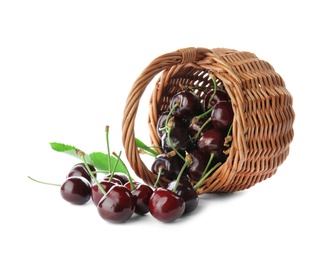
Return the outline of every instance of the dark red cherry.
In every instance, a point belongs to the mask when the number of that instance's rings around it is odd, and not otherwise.
[[[81,176],[85,178],[91,183],[93,182],[93,181],[90,174],[89,173],[84,163],[77,163],[71,168],[69,172],[66,176],[66,178],[73,176]],[[95,167],[92,165],[88,164],[89,168],[92,172],[96,171]],[[96,177],[96,174],[93,175]]]
[[[176,179],[182,167],[183,163],[182,159],[178,156],[177,155],[173,156],[170,156],[166,154],[160,154],[155,158],[153,163],[151,167],[151,171],[157,175],[158,175],[160,171],[160,176],[165,178],[169,180],[173,180]]]
[[[92,199],[93,203],[97,206],[101,199],[104,195],[104,194],[96,183],[92,185],[91,192]],[[116,185],[120,185],[114,182],[111,182],[107,180],[103,180],[99,182],[100,184],[106,192],[108,192],[110,188],[111,188]]]
[[[60,191],[61,195],[63,199],[73,204],[81,205],[84,204],[90,200],[91,196],[91,183],[85,178],[81,176],[71,176],[66,179],[61,186]]]
[[[208,152],[203,152],[199,150],[194,150],[190,152],[189,153],[189,154],[191,158],[191,164],[188,166],[187,171],[189,178],[195,181],[199,181],[201,178],[209,161],[210,155]]]
[[[158,220],[162,222],[170,222],[174,221],[182,216],[185,210],[185,203],[183,199],[174,192],[170,190],[163,188],[157,188],[153,193],[150,199],[149,204],[149,210],[152,216]]]
[[[170,109],[171,109],[177,104],[179,105],[174,109],[172,113],[175,117],[184,118],[192,117],[192,116],[200,114],[203,112],[200,100],[193,92],[185,90],[186,91],[181,91],[177,93],[171,98],[170,103]]]
[[[211,117],[214,128],[224,132],[227,132],[231,125],[233,121],[234,113],[232,107],[231,102],[223,101],[217,103],[211,113]]]
[[[133,182],[135,189],[132,189],[131,186],[130,182],[129,182],[124,185],[124,186],[130,190],[135,201],[135,213],[142,215],[143,215],[149,212],[149,201],[151,196],[153,192],[153,190],[149,185],[137,182]]]
[[[205,132],[200,138],[197,143],[199,150],[203,152],[208,153],[215,151],[222,151],[224,147],[224,138],[222,134],[219,130],[215,129],[211,129],[211,130]]]
[[[230,99],[226,91],[224,90],[217,89],[215,95],[213,96],[214,90],[215,89],[211,89],[209,92],[208,91],[204,97],[203,102],[203,103],[205,110],[207,110],[215,106],[218,102],[223,101],[230,101]],[[213,97],[212,99],[211,100],[212,95]]]
[[[186,131],[184,127],[178,127],[176,126],[170,129],[170,138],[168,137],[168,133],[166,133],[162,136],[161,141],[162,148],[165,153],[167,153],[173,150],[173,147],[177,150],[182,152],[186,150],[191,150],[194,145],[192,140],[188,134],[187,129]]]
[[[193,211],[198,207],[199,197],[196,191],[193,187],[191,183],[186,179],[181,179],[178,183],[176,190],[174,192],[181,197],[182,197],[185,203],[185,210],[183,214],[185,214],[189,213]],[[170,182],[167,188],[168,189],[173,191],[175,187],[176,183],[176,179],[175,181]]]
[[[125,186],[116,185],[109,189],[109,190],[101,199],[97,206],[98,214],[105,220],[111,222],[118,223],[122,223],[126,221],[133,215],[135,208],[135,202],[130,191]]]

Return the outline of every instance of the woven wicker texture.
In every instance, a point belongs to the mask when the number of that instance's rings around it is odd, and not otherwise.
[[[135,120],[141,97],[146,88],[156,75],[160,74],[149,101],[149,108],[148,133],[154,146],[160,146],[160,140],[156,132],[156,123],[160,114],[167,109],[171,97],[180,90],[180,85],[196,86],[198,90],[196,94],[200,97],[213,87],[213,82],[209,76],[209,72],[216,76],[218,86],[223,84],[230,97],[233,108],[234,114],[231,150],[227,161],[202,183],[198,190],[198,194],[217,192],[232,192],[246,189],[272,176],[289,155],[289,146],[293,138],[293,124],[295,115],[292,105],[292,98],[281,77],[268,62],[261,60],[253,53],[223,48],[208,49],[202,48],[186,48],[162,55],[151,62],[143,71],[134,83],[126,103],[122,125],[122,139],[126,156],[134,172],[146,183],[153,185],[157,178],[142,161],[135,140]],[[162,186],[166,180],[162,180]]]

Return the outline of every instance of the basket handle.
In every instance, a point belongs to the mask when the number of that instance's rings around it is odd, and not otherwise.
[[[131,166],[138,176],[139,176],[146,182],[153,183],[154,180],[148,180],[149,170],[143,163],[137,150],[138,148],[136,144],[134,131],[136,115],[141,97],[147,86],[157,74],[165,69],[175,65],[189,63],[201,60],[206,57],[206,53],[212,53],[212,51],[206,48],[198,48],[190,47],[177,50],[177,51],[162,55],[153,60],[143,71],[134,83],[128,96],[124,110],[122,125],[122,142],[125,149],[126,156]]]

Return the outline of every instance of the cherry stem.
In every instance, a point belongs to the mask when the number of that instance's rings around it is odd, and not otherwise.
[[[209,75],[212,80],[214,85],[213,89],[213,93],[210,98],[208,103],[210,104],[213,99],[215,96],[217,91],[217,87],[216,78],[214,74],[212,73]]]
[[[203,181],[215,170],[220,166],[221,166],[222,163],[220,162],[218,163],[200,179],[193,187],[194,190],[195,188],[195,190],[199,188]]]
[[[125,166],[125,171],[127,176],[128,176],[130,184],[131,190],[134,190],[135,188],[135,186],[128,170],[121,158],[121,157],[114,152],[111,153]]]
[[[212,120],[210,116],[200,128],[194,138],[196,141],[198,139],[200,134],[207,124]]]
[[[156,188],[159,182],[161,176],[162,170],[163,172],[163,167],[159,167],[158,175],[155,183],[154,184],[154,188]]]
[[[87,163],[85,157],[85,153],[82,151],[78,149],[77,148],[76,153],[77,155],[81,157],[85,165],[85,166],[91,177],[97,185],[103,194],[106,195],[107,193],[103,187],[100,183],[96,178],[90,169],[90,168]]]
[[[106,141],[108,154],[108,169],[111,174],[111,165],[110,152],[109,137],[109,128],[108,124],[105,128],[106,137]]]
[[[176,102],[169,112],[166,119],[165,123],[165,127],[168,127],[168,124],[172,114],[174,110],[178,107],[180,103],[178,102]]]
[[[177,187],[180,181],[181,177],[183,174],[185,170],[192,162],[192,160],[189,154],[186,151],[185,161],[176,179],[175,185],[173,189],[174,193],[177,189]]]
[[[113,177],[116,170],[116,168],[120,160],[119,158],[121,157],[121,151],[120,151],[116,161],[113,168],[112,173],[111,171],[109,181],[111,182]],[[110,156],[109,157],[110,159]]]
[[[214,106],[212,107],[203,113],[195,117],[197,120],[198,120],[212,112],[212,111],[214,108]]]
[[[202,175],[201,174],[201,179],[207,171],[209,167],[212,162],[213,159],[215,155],[216,154],[212,153],[211,152],[210,157],[207,164],[205,169]]]
[[[40,181],[33,178],[29,176],[28,177],[28,178],[38,183],[49,185],[56,186],[61,186],[61,184],[57,184],[46,182]]]

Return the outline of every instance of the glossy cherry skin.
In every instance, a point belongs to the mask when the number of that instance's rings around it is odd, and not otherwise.
[[[91,183],[93,182],[93,181],[90,174],[89,173],[84,163],[77,163],[71,168],[69,172],[66,176],[66,178],[73,176],[81,176],[85,178]],[[95,167],[89,164],[88,165],[89,167],[92,172],[96,171]],[[96,177],[96,174],[93,175]]]
[[[205,94],[203,101],[204,108],[207,112],[207,110],[215,106],[218,102],[225,101],[230,101],[230,99],[226,91],[224,90],[217,89],[215,95],[213,96],[214,90],[215,89],[211,89],[210,91]],[[211,100],[212,95],[213,97],[212,99]]]
[[[190,152],[189,153],[192,163],[188,166],[187,171],[189,178],[195,181],[199,181],[201,178],[204,172],[210,158],[210,154],[207,152],[203,152],[199,150],[194,150]]]
[[[219,130],[215,129],[211,129],[211,130],[205,132],[202,137],[198,140],[197,144],[200,151],[207,153],[209,153],[213,151],[216,151],[223,150],[224,144],[224,138],[222,134]]]
[[[223,101],[217,103],[211,113],[211,117],[214,128],[224,132],[227,132],[231,125],[233,121],[234,113],[232,107],[231,102]]]
[[[130,190],[135,201],[135,213],[142,215],[144,215],[149,212],[149,201],[151,196],[153,192],[153,190],[149,185],[137,182],[133,182],[135,189],[132,189],[131,186],[130,182],[129,182],[124,185],[124,186]]]
[[[97,206],[101,199],[104,195],[104,194],[96,183],[92,185],[91,192],[92,199],[93,203]],[[99,181],[100,185],[102,186],[106,193],[107,192],[108,192],[110,188],[111,188],[116,185],[120,185],[120,184],[113,182],[111,182],[107,180],[101,180],[103,181]]]
[[[173,180],[176,179],[182,167],[183,163],[182,159],[178,156],[176,155],[172,157],[169,156],[165,154],[159,154],[155,159],[151,167],[151,171],[159,176],[159,172],[161,168],[160,178],[161,177],[163,177],[169,180]]]
[[[130,191],[125,186],[116,185],[109,189],[106,195],[103,196],[97,206],[98,213],[104,220],[115,223],[123,223],[127,221],[133,215],[135,208],[135,202]]]
[[[182,197],[185,203],[185,210],[183,214],[185,214],[189,213],[193,211],[198,207],[199,197],[196,191],[193,187],[191,183],[186,179],[181,179],[178,183],[176,190],[174,192],[181,197]],[[173,190],[176,184],[176,180],[171,182],[170,182],[167,188],[167,189],[172,190]]]
[[[149,210],[152,216],[158,220],[162,222],[170,222],[174,221],[179,218],[184,214],[185,208],[185,203],[183,199],[174,192],[170,190],[163,188],[157,188],[153,193],[150,199],[149,204]]]
[[[179,118],[186,118],[191,117],[195,115],[201,114],[203,112],[200,100],[193,92],[185,90],[186,91],[181,91],[177,93],[171,98],[170,103],[170,109],[171,109],[177,104],[179,105],[173,110],[172,115],[173,115]]]
[[[162,136],[161,141],[162,148],[165,153],[167,153],[173,150],[172,146],[173,147],[177,150],[181,152],[191,149],[194,145],[193,142],[188,134],[187,129],[186,132],[184,127],[178,127],[176,126],[170,129],[170,142],[168,137],[168,133],[166,133]]]
[[[80,205],[87,203],[90,200],[91,196],[91,183],[85,178],[81,176],[71,176],[66,179],[61,186],[60,191],[61,195],[63,199],[73,204]]]

